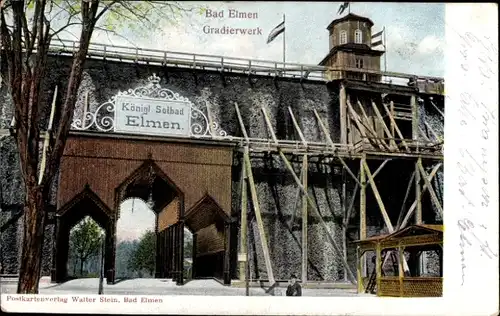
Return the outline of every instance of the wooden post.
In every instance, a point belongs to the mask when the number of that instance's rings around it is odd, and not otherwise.
[[[377,296],[380,296],[381,292],[380,290],[381,276],[382,269],[381,250],[381,244],[378,242],[377,241],[376,248],[376,282],[377,292]]]
[[[348,221],[346,205],[347,204],[346,189],[346,175],[345,168],[343,168],[342,171],[342,185],[341,202],[342,214],[343,218],[342,233],[342,241],[343,255],[346,259],[347,257],[347,227]],[[344,269],[344,281],[347,281],[347,272],[345,268]]]
[[[301,279],[303,284],[307,283],[308,261],[308,203],[306,194],[303,194],[302,197],[302,268]],[[302,184],[305,190],[307,191],[308,185],[308,159],[307,155],[303,155],[303,162],[302,167],[303,171]]]
[[[395,138],[395,124],[394,120],[390,120],[390,125],[392,138]],[[393,118],[395,116],[394,103],[392,102],[390,102],[390,113]]]
[[[411,95],[410,103],[412,110],[412,138],[414,141],[418,140],[418,136],[419,132],[418,130],[419,124],[419,117],[418,104],[416,101],[416,95]]]
[[[398,252],[399,256],[398,261],[398,271],[399,281],[400,297],[403,297],[404,292],[403,291],[403,285],[404,275],[403,262],[405,262],[404,251],[404,247],[401,246],[401,244],[398,248]]]
[[[359,214],[360,218],[359,225],[359,240],[363,240],[367,238],[367,233],[366,228],[367,230],[366,211],[366,179],[365,170],[363,166],[366,157],[364,153],[360,161],[360,183],[361,181],[360,190],[360,210]],[[367,275],[367,271],[366,256],[364,252],[361,256],[361,263],[362,275],[365,276]]]
[[[430,182],[427,177],[428,176],[424,169],[423,170],[422,161],[420,157],[418,158],[417,165],[419,170],[423,177],[425,183],[431,196],[431,199],[442,216],[443,212],[443,209],[441,204]]]
[[[223,281],[225,285],[230,285],[231,283],[231,257],[230,259],[231,253],[231,224],[229,223],[225,223],[224,230],[225,239],[224,244],[224,262],[223,277]]]
[[[416,206],[415,223],[417,224],[421,224],[422,222],[422,213],[421,192],[421,175],[418,168],[418,161],[422,159],[419,157],[416,163],[415,164],[415,192]]]
[[[240,245],[240,255],[238,259],[239,263],[239,276],[241,281],[245,280],[246,273],[245,268],[246,270],[247,234],[247,209],[248,205],[247,196],[247,186],[246,181],[247,181],[245,160],[243,158],[242,166],[241,189],[241,214]]]
[[[244,157],[247,175],[249,182],[250,190],[258,227],[260,235],[260,238],[264,256],[266,268],[271,288],[275,283],[274,275],[273,274],[271,260],[269,252],[268,245],[263,222],[261,214],[260,209],[257,193],[251,168],[251,164],[249,154],[248,147],[245,147]]]
[[[357,246],[356,251],[356,261],[357,267],[356,265],[357,271],[357,293],[363,293],[365,289],[364,288],[362,272],[361,255],[362,257],[363,253],[360,253],[360,248],[361,247]]]
[[[366,158],[364,154],[360,161],[360,180],[361,184],[360,189],[360,224],[360,237],[359,235],[360,240],[363,240],[367,238],[366,225],[366,177],[365,173],[364,164]]]
[[[347,98],[346,89],[344,85],[345,84],[340,84],[339,96],[340,116],[340,142],[343,144],[347,144],[347,108],[346,104]]]

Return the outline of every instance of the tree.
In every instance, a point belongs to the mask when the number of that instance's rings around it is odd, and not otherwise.
[[[185,229],[184,234],[185,238],[184,239],[184,248],[183,252],[184,254],[184,258],[191,258],[193,254],[192,255],[193,247],[193,239],[192,234],[188,231],[190,230]]]
[[[133,253],[131,257],[129,262],[129,266],[131,270],[139,272],[145,270],[149,272],[150,276],[153,276],[155,271],[156,237],[155,233],[149,230],[144,233],[144,234],[140,239],[138,246]]]
[[[174,2],[166,1],[117,1],[81,0],[81,2],[66,0],[0,0],[0,42],[2,46],[1,57],[6,59],[8,77],[7,84],[14,108],[15,134],[26,195],[24,206],[24,236],[19,273],[18,293],[38,293],[44,232],[47,207],[50,202],[50,188],[61,161],[72,120],[87,53],[93,33],[99,30],[116,33],[120,28],[127,27],[135,31],[139,25],[150,30],[161,25],[160,21],[173,21],[182,14],[195,8],[186,9]],[[42,152],[40,140],[42,121],[40,102],[44,78],[45,78],[50,42],[57,39],[65,32],[75,28],[79,30],[78,42],[76,46],[72,64],[65,86],[60,87],[63,92],[55,112],[58,122],[53,127],[49,124]],[[204,13],[202,8],[199,13]]]
[[[98,254],[103,241],[104,234],[102,230],[91,218],[87,216],[79,223],[73,229],[70,234],[70,247],[75,257],[80,263],[80,275],[83,275],[83,267],[85,263],[90,257]]]

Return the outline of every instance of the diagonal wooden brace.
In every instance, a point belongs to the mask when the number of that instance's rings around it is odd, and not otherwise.
[[[404,228],[407,224],[415,209],[417,205],[417,201],[415,200],[408,211],[408,212],[405,217],[401,224],[400,228]],[[427,176],[423,176],[428,180],[429,184],[430,182],[436,174],[440,167],[441,167],[442,163],[438,163],[433,169],[429,175]],[[425,182],[424,185],[421,191],[421,196],[428,188],[428,186]]]
[[[393,227],[382,200],[375,183],[374,179],[368,166],[365,160],[363,160],[363,166],[367,174],[369,180],[370,186],[371,187],[377,201],[378,205],[383,217],[385,223],[390,233],[394,231]]]
[[[336,149],[327,129],[316,110],[317,109],[314,109],[314,113],[319,123],[321,129],[325,136],[327,140],[327,141],[332,148]],[[336,155],[336,156],[344,167],[346,168],[346,170],[350,175],[356,182],[358,185],[362,185],[361,184],[358,179],[347,165],[343,159],[337,154]]]
[[[417,163],[418,167],[419,170],[422,175],[424,182],[427,187],[430,194],[433,202],[436,207],[441,215],[443,214],[443,209],[441,204],[428,178],[428,175],[423,168],[421,158],[419,158]]]

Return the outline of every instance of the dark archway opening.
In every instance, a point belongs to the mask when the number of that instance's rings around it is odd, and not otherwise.
[[[52,279],[56,282],[64,282],[70,279],[78,276],[69,271],[70,244],[74,239],[71,234],[72,229],[78,229],[80,224],[88,217],[99,226],[98,229],[104,239],[98,242],[99,246],[97,250],[97,255],[94,251],[93,256],[99,258],[104,254],[104,268],[105,270],[111,266],[112,261],[112,257],[110,252],[106,250],[102,254],[102,241],[105,243],[105,249],[110,249],[113,235],[112,231],[113,221],[110,215],[111,211],[106,206],[89,188],[86,188],[71,201],[61,208],[57,213],[57,219],[55,232],[56,236],[55,254],[54,258],[55,266],[55,272]],[[99,277],[100,267],[100,258],[97,264],[98,270],[95,277]],[[73,249],[79,246],[73,244],[71,248]],[[87,257],[84,261],[89,260]]]
[[[214,278],[226,284],[230,284],[231,279],[230,262],[230,254],[231,219],[211,196],[207,194],[195,204],[187,214],[185,218],[186,225],[193,234],[193,252],[192,275],[192,279],[209,278]]]

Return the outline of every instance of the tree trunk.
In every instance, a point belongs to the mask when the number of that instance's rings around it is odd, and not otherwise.
[[[38,294],[38,290],[41,267],[45,220],[45,207],[42,188],[37,186],[32,186],[26,185],[26,192],[27,195],[24,210],[24,234],[21,258],[21,263],[19,273],[19,278],[17,294]]]
[[[80,259],[80,277],[83,277],[83,270],[84,260]]]

